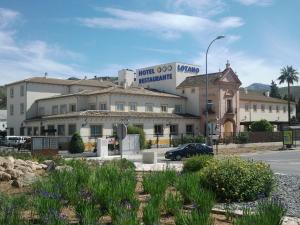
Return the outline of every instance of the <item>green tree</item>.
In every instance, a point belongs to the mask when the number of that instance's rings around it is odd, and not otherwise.
[[[251,131],[255,132],[259,132],[264,131],[271,132],[273,131],[273,127],[271,123],[268,121],[264,119],[261,119],[263,120],[253,122],[250,127]]]
[[[278,87],[276,83],[272,80],[270,87],[270,97],[277,98],[281,98],[281,95],[280,95]]]
[[[298,73],[292,66],[287,66],[281,69],[281,74],[278,78],[279,82],[279,84],[286,83],[287,83],[288,87],[288,118],[289,124],[291,124],[290,99],[290,85],[292,85],[299,80]]]
[[[69,150],[69,152],[74,154],[75,153],[80,153],[84,152],[85,148],[83,141],[80,135],[81,134],[75,133],[74,133],[71,139]]]
[[[144,149],[146,146],[145,132],[144,132],[142,128],[130,125],[129,125],[127,129],[127,133],[130,134],[139,134],[140,149]]]

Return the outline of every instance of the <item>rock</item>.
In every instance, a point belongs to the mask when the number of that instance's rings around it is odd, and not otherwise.
[[[47,167],[46,165],[42,166],[42,164],[34,165],[33,163],[32,167],[33,165],[32,169],[34,166],[35,169],[33,170],[40,170],[46,168],[44,167],[48,168]]]
[[[52,160],[46,160],[42,163],[46,165],[47,165],[47,171],[51,171],[55,169],[56,165],[54,161]]]
[[[0,165],[2,168],[4,161],[5,163],[5,158],[0,156]]]
[[[21,171],[16,169],[7,169],[5,172],[9,174],[10,174],[12,179],[16,179],[22,175],[25,174]]]
[[[58,166],[54,169],[57,171],[61,171],[59,172],[65,171],[69,172],[73,170],[74,169],[70,166],[64,165],[66,166]]]
[[[6,169],[1,166],[0,167],[0,172],[2,172],[6,170]]]
[[[17,179],[13,180],[13,181],[11,185],[15,187],[19,188],[31,185],[32,184],[37,181],[37,176],[33,173],[25,173],[24,176],[21,177]]]
[[[16,159],[14,163],[16,167],[17,166],[19,165],[23,166],[27,166],[27,162],[23,160],[19,159]]]
[[[27,173],[28,172],[32,173],[33,171],[31,167],[27,165],[27,166],[18,165],[18,166],[13,169],[15,169],[24,172],[22,173]]]
[[[7,161],[13,164],[15,163],[15,159],[11,156],[8,156],[6,159]]]
[[[10,161],[7,160],[2,163],[2,167],[6,169],[10,169],[9,170],[14,168],[14,164]]]
[[[47,169],[48,167],[48,166],[44,164],[40,164],[38,165],[42,167],[42,169]]]
[[[7,173],[3,172],[0,171],[0,181],[7,181],[11,180],[11,175]]]

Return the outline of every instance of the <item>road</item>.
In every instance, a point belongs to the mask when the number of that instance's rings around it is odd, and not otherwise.
[[[272,151],[256,153],[252,153],[242,154],[241,157],[254,160],[263,161],[269,164],[271,164],[270,165],[274,172],[279,173],[291,175],[299,175],[300,177],[300,150],[290,150],[288,151]]]

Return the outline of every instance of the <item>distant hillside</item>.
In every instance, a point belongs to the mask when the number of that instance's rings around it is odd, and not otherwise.
[[[5,87],[1,86],[0,87],[0,109],[6,109],[6,92]]]
[[[270,90],[270,85],[259,83],[254,83],[250,85],[246,88],[249,90],[258,91],[265,91]]]
[[[300,86],[292,86],[291,85],[290,90],[291,95],[295,96],[296,103],[297,101],[298,103],[298,99],[300,98]],[[281,87],[280,89],[279,87],[279,92],[282,97],[285,95],[287,95],[287,87]]]

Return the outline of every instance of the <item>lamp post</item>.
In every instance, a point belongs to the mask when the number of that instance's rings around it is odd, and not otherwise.
[[[208,145],[208,140],[209,136],[208,131],[208,77],[207,64],[207,60],[208,52],[210,47],[215,41],[226,37],[224,36],[219,36],[217,37],[211,41],[207,49],[206,54],[206,106],[205,123],[205,130],[206,142]]]

